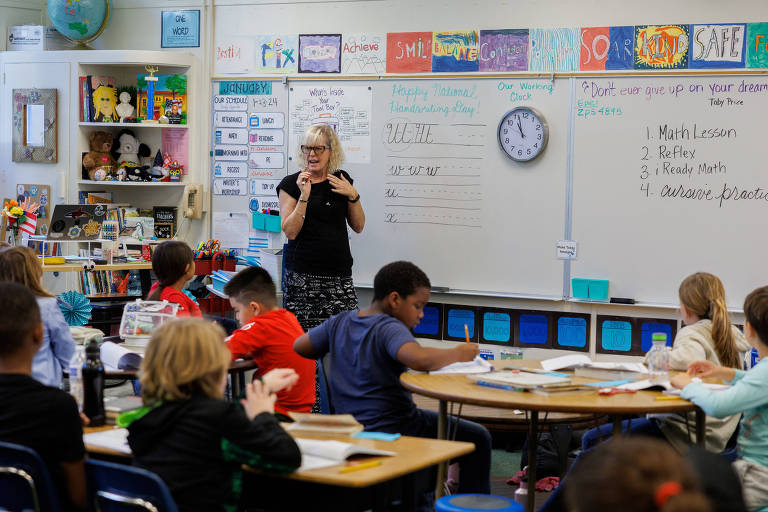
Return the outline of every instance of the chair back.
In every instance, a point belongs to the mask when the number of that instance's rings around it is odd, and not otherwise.
[[[33,450],[24,446],[10,443],[0,442],[0,509],[15,510],[26,510],[60,512],[60,506],[56,491],[46,466],[38,454]]]
[[[335,410],[332,403],[329,381],[331,377],[331,362],[330,353],[326,353],[323,357],[317,360],[317,374],[320,408],[320,412],[323,414],[334,414]]]
[[[140,468],[96,460],[86,460],[86,476],[87,482],[89,511],[110,512],[134,512],[138,511],[161,512],[178,512],[177,507],[166,485],[156,474]]]

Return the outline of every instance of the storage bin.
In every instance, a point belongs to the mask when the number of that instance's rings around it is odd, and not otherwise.
[[[608,300],[609,281],[607,280],[592,279],[589,283],[589,287],[588,294],[590,300]]]
[[[587,299],[589,298],[589,284],[590,280],[581,278],[572,278],[572,295],[574,298]]]

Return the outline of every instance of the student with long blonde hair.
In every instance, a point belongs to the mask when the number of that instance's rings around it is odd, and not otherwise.
[[[40,261],[31,249],[19,246],[0,251],[0,281],[16,282],[28,288],[36,298],[43,322],[43,339],[42,344],[34,359],[32,370],[33,377],[41,383],[55,387],[61,387],[63,371],[67,367],[75,349],[75,342],[54,295],[45,290],[42,285],[42,267]]]
[[[275,369],[246,387],[246,398],[240,404],[224,401],[223,396],[231,356],[224,343],[224,331],[216,324],[201,319],[185,318],[169,321],[153,332],[143,360],[140,375],[144,408],[121,416],[117,424],[128,426],[129,434],[128,440],[137,464],[158,474],[168,486],[181,511],[223,511],[236,506],[240,491],[239,484],[242,464],[273,472],[291,472],[300,465],[301,455],[295,442],[282,428],[274,416],[275,393],[294,384],[299,378],[292,369]]]

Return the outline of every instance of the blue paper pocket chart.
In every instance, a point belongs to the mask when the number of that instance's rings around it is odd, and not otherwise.
[[[515,331],[516,346],[534,346],[542,348],[550,348],[552,336],[552,318],[550,312],[538,311],[524,311],[519,314],[517,328]]]
[[[423,311],[424,315],[419,324],[413,330],[414,335],[417,337],[442,340],[443,334],[443,304],[435,303],[427,303]]]
[[[478,324],[477,319],[478,311],[476,307],[459,305],[444,304],[444,326],[443,339],[451,341],[465,341],[465,326],[466,324],[470,342],[478,342],[478,335],[477,330]]]
[[[640,326],[641,346],[641,351],[646,354],[650,349],[652,345],[652,335],[656,333],[664,333],[667,337],[667,346],[672,346],[677,329],[677,321],[666,319],[653,319],[641,318],[637,319]]]
[[[483,308],[480,312],[481,327],[480,330],[480,343],[503,345],[512,345],[514,341],[514,331],[513,327],[516,315],[513,311],[509,310]]]
[[[590,315],[586,314],[571,313],[565,314],[555,314],[555,335],[553,348],[567,350],[582,351],[589,352],[590,320]]]

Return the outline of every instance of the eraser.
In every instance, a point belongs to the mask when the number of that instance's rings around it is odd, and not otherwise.
[[[631,298],[610,297],[610,303],[627,304],[635,304],[635,300]]]

